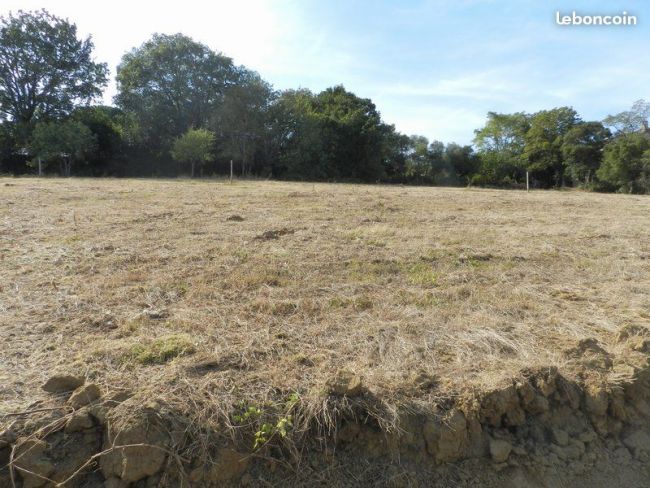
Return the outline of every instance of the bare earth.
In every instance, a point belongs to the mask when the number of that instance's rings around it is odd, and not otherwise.
[[[53,371],[73,369],[108,387],[123,385],[155,389],[187,382],[237,397],[272,395],[272,391],[318,392],[337,371],[354,371],[371,392],[391,403],[428,401],[470,388],[486,388],[530,366],[554,366],[571,377],[575,366],[566,351],[583,338],[596,338],[609,352],[616,352],[615,331],[625,326],[650,322],[650,201],[649,197],[568,192],[536,192],[268,182],[178,181],[0,178],[0,412],[20,411],[44,395],[38,388]],[[427,377],[437,385],[425,393],[412,385]]]

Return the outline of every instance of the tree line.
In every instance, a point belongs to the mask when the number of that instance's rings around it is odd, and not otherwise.
[[[260,75],[182,34],[155,34],[150,40],[124,54],[116,72],[117,92],[113,106],[95,105],[108,83],[108,66],[94,61],[92,38],[81,39],[74,24],[42,10],[10,14],[0,19],[0,173],[110,176],[206,176],[227,174],[232,160],[238,174],[256,177],[319,181],[391,182],[417,184],[522,187],[527,173],[534,188],[573,186],[606,191],[650,193],[650,104],[640,99],[629,109],[600,121],[585,121],[569,106],[532,113],[488,113],[485,126],[476,130],[473,145],[446,144],[416,135],[406,136],[384,121],[374,103],[337,85],[315,94],[307,89],[277,91]]]

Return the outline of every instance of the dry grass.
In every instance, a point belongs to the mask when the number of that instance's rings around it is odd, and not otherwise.
[[[157,392],[170,390],[181,402],[218,397],[233,404],[285,398],[291,391],[317,399],[327,380],[341,370],[358,372],[373,395],[389,403],[426,402],[470,388],[486,388],[526,367],[552,364],[568,375],[575,374],[564,352],[582,338],[594,337],[609,350],[615,349],[614,332],[623,325],[650,323],[650,199],[646,197],[565,192],[535,192],[260,182],[110,180],[0,179],[0,412],[23,410],[43,395],[37,387],[57,368],[82,372],[109,388],[114,384]],[[422,387],[422,377],[435,379]]]

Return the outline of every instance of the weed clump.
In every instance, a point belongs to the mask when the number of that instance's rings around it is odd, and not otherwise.
[[[194,345],[186,335],[169,335],[157,339],[147,344],[134,344],[129,351],[126,359],[131,360],[143,365],[163,364],[177,357],[193,354],[196,350]]]

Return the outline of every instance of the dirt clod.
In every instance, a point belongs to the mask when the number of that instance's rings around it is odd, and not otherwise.
[[[89,404],[100,398],[101,394],[99,387],[96,384],[92,383],[80,387],[75,390],[69,399],[68,403],[72,408],[77,409]]]
[[[65,433],[72,433],[85,430],[93,427],[94,424],[93,419],[89,412],[85,409],[74,412],[74,413],[67,422],[65,428]]]
[[[47,481],[39,477],[48,477],[54,472],[55,468],[48,456],[48,445],[45,441],[37,439],[19,439],[17,442],[14,457],[16,466],[23,480],[23,488],[37,488],[45,485]],[[35,473],[38,476],[27,473],[19,468]]]
[[[512,449],[512,445],[510,442],[500,439],[491,439],[489,445],[489,449],[492,460],[496,463],[501,463],[506,462],[510,454]]]
[[[45,391],[51,393],[61,393],[74,390],[84,384],[84,378],[80,376],[76,376],[63,374],[50,377],[41,387]]]

